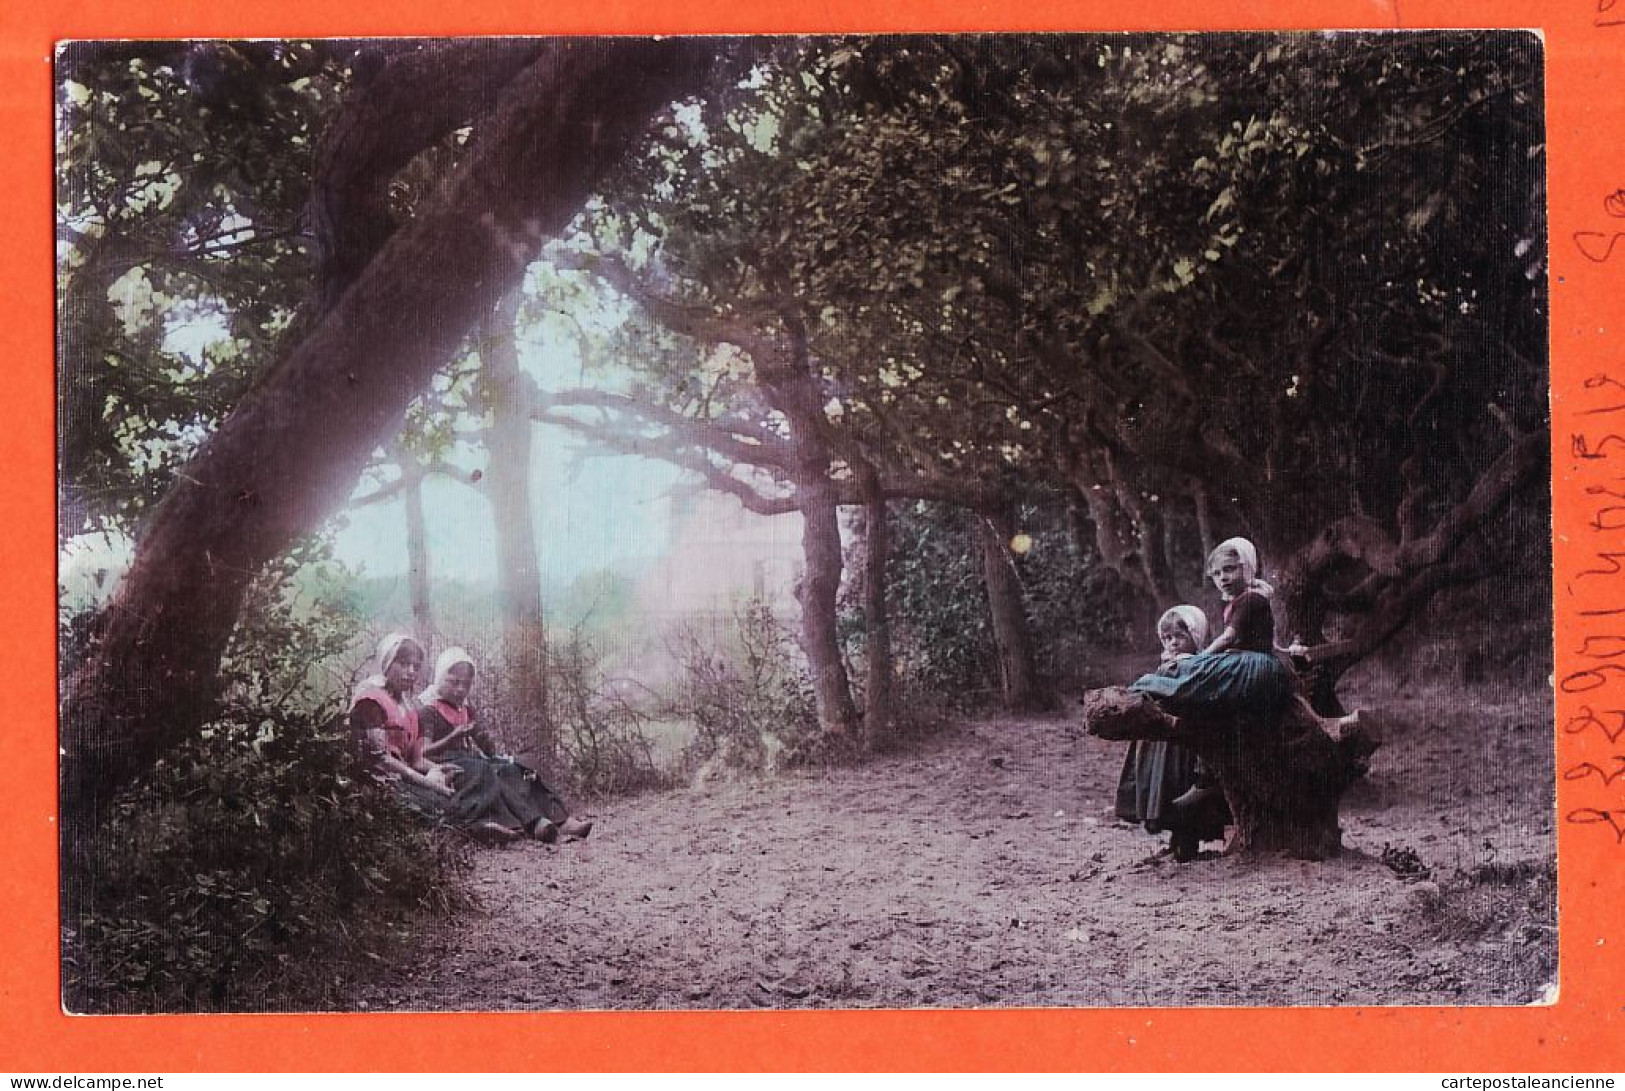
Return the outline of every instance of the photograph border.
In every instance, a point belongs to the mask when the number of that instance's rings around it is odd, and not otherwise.
[[[1165,1],[1127,21],[1096,0],[1036,0],[1016,12],[969,0],[901,0],[889,12],[852,0],[786,10],[769,0],[591,3],[543,12],[516,0],[444,9],[425,0],[357,0],[341,15],[316,0],[245,0],[220,10],[204,1],[87,3],[14,5],[0,34],[8,200],[0,210],[7,242],[0,336],[10,368],[0,515],[22,545],[0,579],[0,606],[17,654],[11,684],[20,701],[4,751],[13,807],[0,832],[0,856],[11,873],[0,885],[0,915],[10,926],[0,972],[0,1071],[21,1073],[329,1070],[953,1070],[1618,1071],[1625,1067],[1625,913],[1625,778],[1606,777],[1616,756],[1625,764],[1625,710],[1625,644],[1625,468],[1625,362],[1625,331],[1615,325],[1625,289],[1625,152],[1625,4],[1612,0],[1509,0],[1471,5],[1419,0]],[[1524,1008],[1007,1009],[970,1011],[612,1012],[76,1017],[61,1012],[57,840],[55,441],[52,60],[55,42],[70,38],[348,37],[555,34],[1281,30],[1327,28],[1537,28],[1545,38],[1552,408],[1560,989],[1556,1002]]]

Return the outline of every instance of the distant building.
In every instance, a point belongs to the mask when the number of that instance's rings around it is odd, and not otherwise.
[[[640,609],[655,622],[731,619],[740,603],[752,597],[766,601],[781,620],[792,620],[800,616],[794,590],[803,570],[800,515],[762,516],[748,511],[734,498],[712,490],[673,496],[671,516],[672,535],[667,553],[640,581],[637,596]]]

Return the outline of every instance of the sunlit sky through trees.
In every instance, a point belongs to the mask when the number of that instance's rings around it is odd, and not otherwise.
[[[666,462],[595,450],[559,428],[537,426],[532,457],[532,478],[541,576],[544,584],[563,585],[582,575],[606,567],[638,566],[667,554],[674,528],[669,493],[684,475]],[[436,578],[494,586],[497,555],[492,510],[485,497],[461,482],[431,476],[423,485],[431,570]],[[336,558],[363,577],[404,578],[408,565],[402,502],[395,499],[345,511],[336,518]],[[69,598],[105,596],[128,559],[128,544],[93,534],[70,543],[63,556],[62,583]],[[607,384],[604,375],[586,372],[572,345],[553,343],[534,332],[518,341],[521,365],[546,389]],[[192,310],[178,314],[169,324],[164,348],[185,358],[200,359],[205,349],[227,335],[219,314]],[[451,455],[465,469],[483,469],[484,453]],[[363,481],[354,495],[363,496],[375,486]],[[98,582],[94,574],[103,569],[110,574]]]

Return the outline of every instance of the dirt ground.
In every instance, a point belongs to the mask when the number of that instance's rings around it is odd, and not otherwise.
[[[1275,859],[1247,861],[1211,853],[1183,866],[1158,853],[1165,842],[1112,817],[1111,803],[1125,747],[1087,737],[1071,718],[986,719],[948,728],[910,751],[849,767],[616,800],[597,807],[591,840],[552,848],[534,842],[481,851],[471,882],[479,907],[420,928],[390,961],[348,989],[356,1009],[428,1010],[1062,1006],[1528,1004],[1549,996],[1556,963],[1551,706],[1548,696],[1497,699],[1492,692],[1454,701],[1389,694],[1384,707],[1396,724],[1367,778],[1344,799],[1345,855],[1323,863]]]

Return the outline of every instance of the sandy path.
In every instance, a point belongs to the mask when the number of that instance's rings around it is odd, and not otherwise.
[[[1245,1004],[1530,1003],[1551,975],[1556,941],[1542,865],[1553,849],[1550,705],[1535,699],[1442,716],[1418,700],[1393,704],[1403,727],[1344,805],[1347,855],[1325,863],[1207,858],[1183,867],[1155,854],[1161,842],[1109,815],[1123,748],[1086,737],[1064,720],[986,720],[952,729],[912,752],[822,773],[609,801],[595,810],[599,828],[588,842],[552,848],[532,843],[481,852],[472,881],[480,908],[423,928],[396,960],[353,991],[355,1007],[427,1010]],[[1407,881],[1379,859],[1385,844],[1412,850],[1432,871],[1432,882]]]

